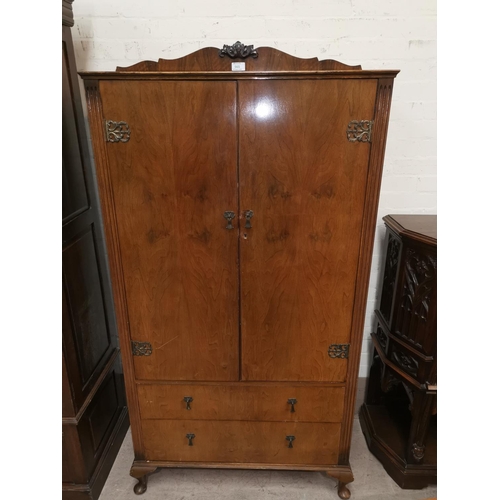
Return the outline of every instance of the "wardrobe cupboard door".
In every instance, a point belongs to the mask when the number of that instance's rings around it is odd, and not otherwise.
[[[373,120],[377,82],[372,80],[264,80],[239,82],[240,205],[242,218],[248,209],[254,212],[246,229],[241,221],[241,310],[242,376],[243,380],[345,381],[348,360],[330,358],[328,352],[330,344],[349,344],[370,146],[370,142],[349,142],[346,132],[350,120]]]
[[[238,380],[238,253],[237,218],[233,222],[235,229],[227,229],[226,211],[237,212],[237,157],[236,82],[158,81],[102,81],[100,85],[105,120],[125,121],[131,131],[128,142],[106,142],[116,216],[131,335],[131,341],[151,344],[138,344],[134,361],[136,378],[174,380]]]

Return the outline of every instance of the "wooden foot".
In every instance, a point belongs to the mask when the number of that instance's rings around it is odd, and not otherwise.
[[[344,483],[340,481],[338,481],[338,494],[340,498],[345,499],[349,499],[351,496],[350,490],[347,488],[346,483]]]
[[[138,484],[137,482],[133,489],[135,494],[140,495],[146,492],[147,488],[147,483],[148,477],[147,475],[143,477],[138,479]]]
[[[351,493],[349,489],[348,489],[346,485],[354,480],[354,478],[351,469],[346,467],[347,470],[337,470],[327,471],[327,476],[338,479],[338,494],[340,498],[344,499],[348,499],[351,497]]]
[[[149,475],[155,472],[158,469],[155,467],[151,467],[135,466],[133,465],[130,471],[130,475],[138,480],[133,489],[135,494],[140,495],[146,492]]]

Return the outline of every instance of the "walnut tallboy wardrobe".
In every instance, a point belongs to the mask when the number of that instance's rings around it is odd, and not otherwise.
[[[176,60],[145,61],[113,72],[83,72],[120,336],[135,455],[130,475],[138,479],[134,492],[145,493],[148,475],[160,467],[192,467],[318,470],[338,479],[340,498],[350,497],[346,484],[354,480],[348,460],[368,284],[393,81],[398,71],[366,71],[331,60],[300,59],[268,47],[256,48],[239,43],[219,49],[206,48]]]

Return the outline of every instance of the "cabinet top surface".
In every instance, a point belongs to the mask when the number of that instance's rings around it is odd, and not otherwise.
[[[393,214],[384,217],[383,219],[386,224],[399,234],[416,239],[418,239],[431,244],[437,244],[437,215],[411,214],[413,215]]]

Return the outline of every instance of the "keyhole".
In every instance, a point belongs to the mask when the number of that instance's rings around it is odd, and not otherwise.
[[[243,236],[245,240],[246,238],[247,240],[247,235],[245,232]]]

